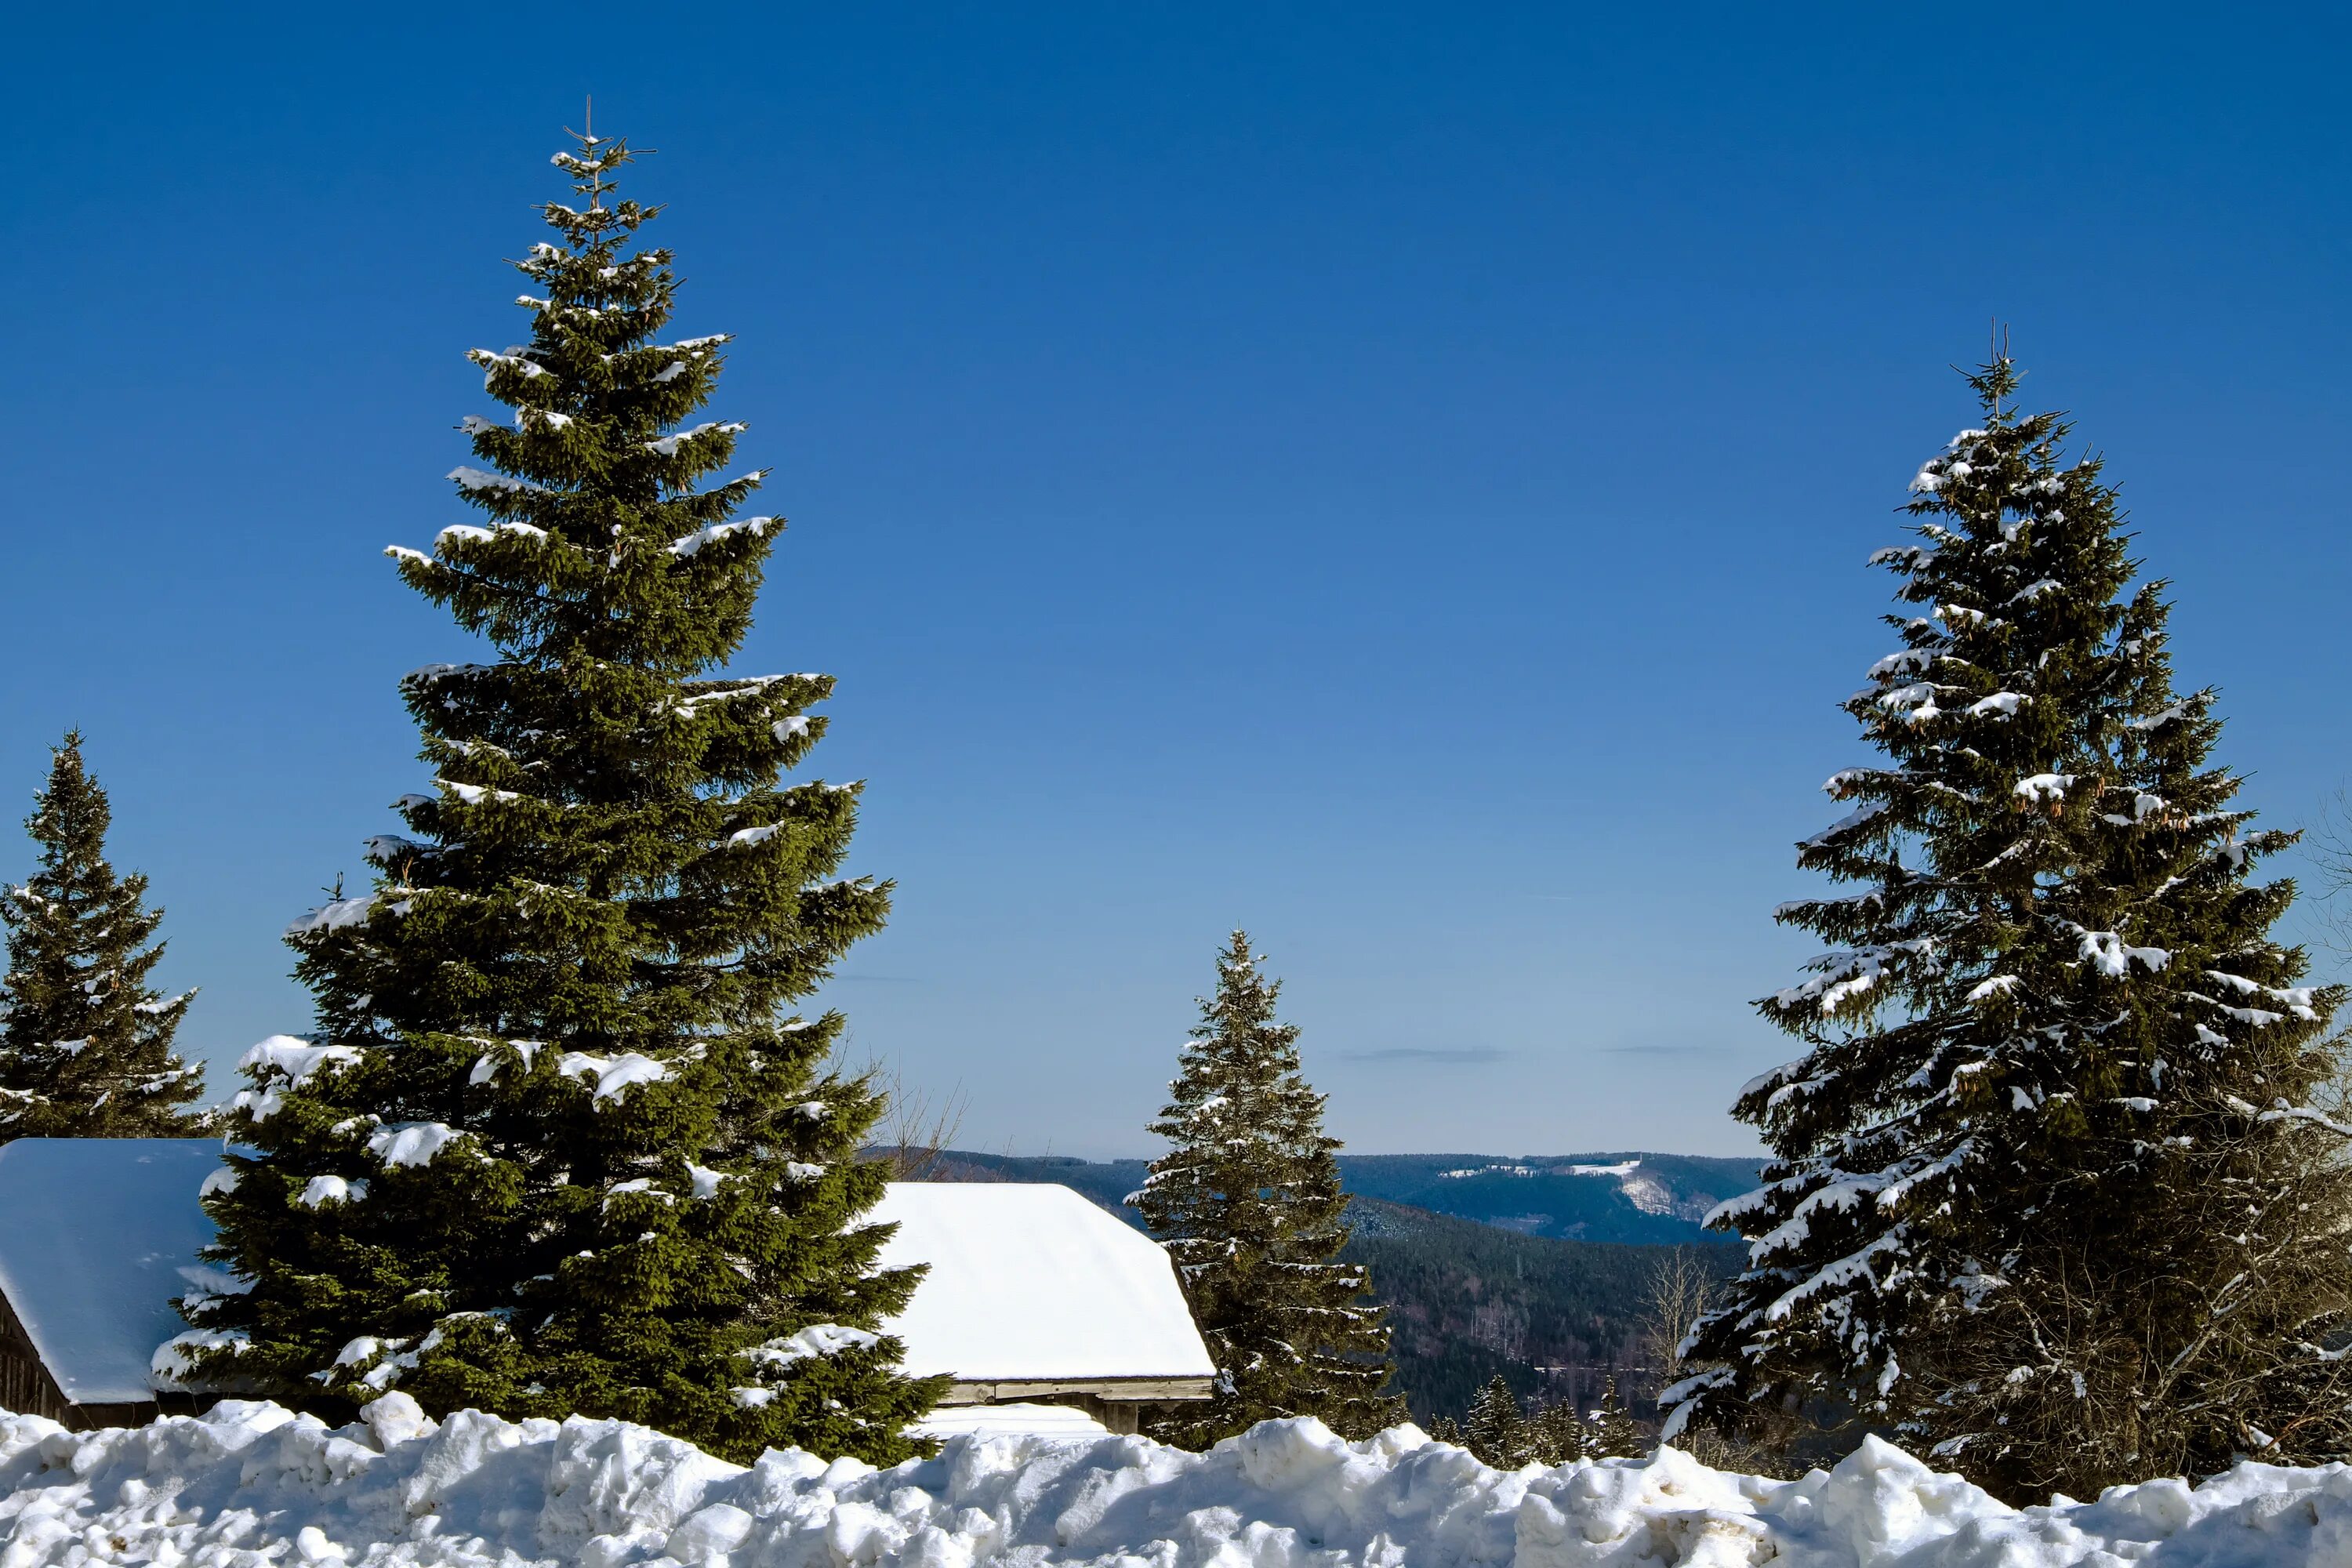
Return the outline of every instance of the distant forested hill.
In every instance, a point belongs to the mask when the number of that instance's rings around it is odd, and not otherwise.
[[[1702,1238],[1697,1224],[1715,1205],[1754,1187],[1760,1162],[1635,1152],[1617,1152],[1561,1156],[1502,1156],[1463,1154],[1343,1156],[1340,1161],[1346,1188],[1352,1193],[1538,1236],[1598,1242],[1677,1243]]]
[[[1357,1233],[1343,1255],[1370,1268],[1375,1296],[1389,1308],[1398,1383],[1423,1423],[1438,1414],[1462,1415],[1477,1388],[1499,1372],[1525,1401],[1591,1408],[1606,1375],[1616,1373],[1629,1396],[1648,1382],[1638,1345],[1640,1318],[1653,1273],[1675,1249],[1665,1246],[1595,1243],[1529,1236],[1472,1221],[1360,1196],[1350,1211]],[[1720,1274],[1730,1274],[1741,1257],[1735,1247],[1710,1244],[1700,1250]]]
[[[1675,1244],[1709,1239],[1697,1223],[1714,1205],[1754,1186],[1759,1162],[1633,1152],[1554,1156],[1502,1156],[1472,1154],[1340,1155],[1343,1184],[1351,1194],[1480,1222],[1528,1235],[1599,1242]],[[933,1179],[1048,1181],[1072,1186],[1135,1222],[1139,1218],[1123,1201],[1145,1180],[1144,1160],[1093,1162],[1061,1156],[1010,1156],[953,1151],[942,1155]]]

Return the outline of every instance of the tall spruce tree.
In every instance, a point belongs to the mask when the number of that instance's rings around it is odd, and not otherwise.
[[[1163,1421],[1154,1430],[1167,1441],[1200,1448],[1274,1416],[1314,1415],[1343,1436],[1360,1438],[1405,1419],[1403,1401],[1381,1393],[1392,1373],[1382,1310],[1369,1304],[1366,1271],[1336,1260],[1349,1234],[1335,1153],[1340,1142],[1323,1131],[1324,1100],[1301,1077],[1297,1029],[1274,1016],[1280,983],[1265,978],[1244,931],[1235,931],[1221,958],[1217,994],[1203,1001],[1201,1032],[1184,1046],[1170,1103],[1150,1129],[1171,1144],[1132,1200],[1171,1252],[1219,1373],[1216,1396]]]
[[[1888,616],[1903,641],[1844,706],[1885,761],[1837,773],[1825,787],[1856,808],[1800,848],[1799,863],[1859,890],[1783,905],[1778,917],[1836,944],[1760,1010],[1807,1044],[1807,1055],[1748,1084],[1735,1107],[1774,1151],[1762,1189],[1722,1206],[1712,1221],[1748,1238],[1751,1266],[1685,1344],[1699,1372],[1666,1392],[1674,1430],[1694,1416],[1750,1432],[1800,1419],[1889,1429],[2016,1500],[2226,1465],[2236,1453],[2293,1462],[2345,1457],[2352,1431],[2352,1278],[2344,1243],[2352,1214],[2336,1057],[2323,1037],[2341,992],[2303,985],[2304,956],[2268,935],[2294,889],[2252,875],[2291,835],[2249,828],[2235,774],[2209,760],[2221,730],[2210,690],[2175,691],[2167,650],[2165,584],[2136,581],[2116,496],[2095,459],[2064,460],[2063,420],[2014,410],[2017,374],[2004,355],[1971,378],[1983,415],[1919,470],[1909,508],[1921,542],[1878,552],[1916,614]]]
[[[634,247],[654,211],[612,195],[625,144],[586,137],[557,159],[583,199],[544,208],[556,237],[522,258],[530,341],[470,355],[512,422],[464,421],[478,462],[450,476],[483,521],[443,529],[431,553],[393,549],[403,580],[495,646],[492,662],[427,666],[403,682],[436,783],[397,804],[410,831],[369,842],[374,889],[317,910],[287,933],[318,1004],[315,1037],[255,1047],[234,1112],[237,1152],[207,1193],[228,1280],[183,1303],[194,1330],[158,1354],[163,1370],[338,1414],[396,1387],[436,1412],[472,1405],[512,1417],[582,1413],[642,1421],[740,1459],[784,1444],[887,1464],[919,1448],[902,1430],[940,1391],[897,1370],[903,1346],[878,1329],[909,1297],[920,1270],[875,1268],[887,1228],[861,1222],[887,1174],[856,1156],[881,1108],[868,1081],[825,1073],[841,1017],[793,1016],[849,944],[883,924],[890,884],[838,875],[855,826],[856,785],[778,784],[823,735],[826,676],[713,676],[744,639],[778,519],[736,515],[763,476],[709,479],[729,463],[740,422],[685,423],[713,394],[725,334],[661,341],[675,305],[671,252]]]
[[[10,963],[0,986],[0,1143],[20,1137],[131,1138],[201,1135],[208,1123],[186,1109],[202,1092],[202,1068],[186,1065],[173,1050],[173,1038],[194,993],[163,996],[146,984],[165,948],[153,939],[164,911],[145,908],[146,877],[117,875],[104,853],[111,810],[107,796],[82,763],[80,733],[73,731],[53,752],[52,771],[26,827],[41,847],[38,872],[0,900]]]

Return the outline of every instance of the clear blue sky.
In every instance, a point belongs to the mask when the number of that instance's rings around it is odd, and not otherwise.
[[[1027,1152],[1137,1152],[1223,931],[1244,922],[1270,952],[1337,1131],[1361,1151],[1752,1148],[1723,1111],[1741,1080],[1793,1051],[1747,1008],[1810,951],[1768,912],[1804,889],[1789,846],[1836,814],[1817,785],[1860,753],[1837,703],[1885,647],[1886,578],[1865,569],[1915,468],[1970,411],[1951,363],[1981,356],[1990,316],[2010,321],[2033,401],[2071,408],[2125,486],[2151,568],[2175,578],[2180,672],[2223,688],[2230,760],[2273,820],[2307,820],[2347,772],[2342,449],[2351,419],[2343,28],[2331,20],[2158,9],[1179,5],[909,6],[44,9],[16,23],[2,282],[12,306],[0,452],[9,675],[0,685],[0,809],[15,816],[69,723],[116,801],[116,849],[169,906],[167,981],[204,985],[182,1038],[215,1064],[310,1016],[277,938],[423,777],[394,679],[467,648],[378,553],[464,516],[443,479],[483,398],[462,351],[521,336],[515,257],[559,183],[546,160],[593,90],[599,125],[660,151],[635,174],[687,279],[681,331],[739,333],[721,402],[790,520],[743,669],[827,669],[842,682],[816,773],[870,779],[856,868],[898,879],[898,914],[830,987],[862,1049],[969,1103],[966,1142]]]

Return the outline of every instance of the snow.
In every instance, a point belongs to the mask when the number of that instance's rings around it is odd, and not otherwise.
[[[2074,775],[2048,773],[2042,773],[2021,779],[2013,786],[2013,794],[2030,802],[2055,804],[2063,802],[2066,791],[2077,782]]]
[[[1109,1435],[1108,1428],[1081,1410],[1066,1406],[1022,1403],[1001,1405],[938,1407],[913,1426],[922,1435],[941,1440],[967,1436],[992,1438],[1034,1436],[1090,1439]]]
[[[1447,1568],[1510,1563],[1528,1568],[2294,1568],[2352,1560],[2352,1468],[2291,1469],[2247,1464],[2194,1488],[2172,1479],[2113,1489],[2096,1500],[2015,1510],[1874,1438],[1832,1469],[1786,1483],[1714,1471],[1671,1447],[1644,1457],[1498,1472],[1409,1426],[1349,1445],[1311,1419],[1268,1422],[1202,1455],[1086,1430],[960,1434],[938,1458],[885,1469],[774,1451],[747,1470],[637,1426],[601,1420],[507,1422],[469,1411],[433,1422],[406,1396],[392,1394],[339,1429],[267,1404],[236,1402],[135,1429],[75,1433],[37,1417],[0,1417],[0,1560],[16,1568],[100,1563],[457,1568],[811,1565],[1159,1564],[1168,1568]]]
[[[212,1239],[212,1226],[193,1198],[209,1173],[220,1169],[220,1145],[212,1140],[16,1140],[0,1150],[0,1290],[68,1400],[85,1404],[151,1400],[149,1362],[156,1345],[185,1327],[169,1302],[185,1288],[179,1269]]]
[[[881,1266],[931,1265],[905,1312],[888,1325],[907,1344],[906,1368],[912,1374],[950,1373],[963,1381],[1208,1377],[1215,1371],[1181,1296],[1169,1256],[1158,1244],[1070,1189],[1054,1184],[893,1184],[868,1218],[899,1227],[879,1254]]]
[[[370,1152],[379,1156],[387,1166],[425,1165],[461,1133],[446,1125],[435,1121],[383,1126],[372,1132],[366,1143]]]
[[[804,1361],[834,1355],[845,1350],[872,1348],[881,1338],[875,1332],[833,1323],[819,1323],[740,1353],[744,1359],[779,1369]]]
[[[632,1085],[659,1081],[670,1076],[668,1068],[657,1060],[632,1051],[610,1058],[582,1052],[565,1052],[559,1058],[556,1070],[563,1076],[576,1076],[594,1080],[593,1100],[600,1100],[619,1096]]]
[[[289,1085],[299,1086],[324,1066],[354,1064],[362,1058],[357,1047],[339,1045],[315,1046],[295,1037],[280,1035],[268,1037],[248,1048],[240,1058],[237,1066],[244,1070],[284,1074]]]
[[[469,524],[453,524],[444,528],[436,535],[435,549],[445,552],[452,542],[487,542],[505,533],[541,541],[548,537],[546,531],[534,525],[514,521],[502,521],[489,527]]]
[[[377,900],[373,892],[356,897],[335,900],[313,910],[289,924],[283,934],[289,938],[320,931],[331,931],[365,923]]]
[[[1570,1173],[1580,1175],[1606,1176],[1622,1178],[1631,1175],[1641,1164],[1639,1158],[1615,1164],[1573,1164],[1568,1167]]]
[[[2156,714],[2127,721],[2126,727],[2137,730],[2151,731],[2186,717],[2192,710],[2197,699],[2192,699],[2173,704]]]
[[[673,541],[667,548],[667,552],[682,558],[691,557],[706,545],[722,541],[740,531],[748,532],[756,537],[779,521],[775,517],[763,515],[712,524]]]
[[[642,443],[646,450],[665,458],[675,457],[683,445],[714,431],[733,434],[741,433],[747,426],[740,421],[709,421],[657,439]]]
[[[2132,963],[2137,963],[2152,972],[2163,969],[2171,957],[2169,951],[2160,948],[2126,945],[2118,934],[2111,931],[2094,931],[2076,928],[2078,938],[2078,957],[2093,963],[2099,973],[2115,979],[2127,976]]]
[[[369,1185],[364,1179],[348,1179],[340,1175],[320,1174],[310,1177],[296,1201],[305,1207],[317,1208],[331,1203],[350,1203],[364,1199]]]

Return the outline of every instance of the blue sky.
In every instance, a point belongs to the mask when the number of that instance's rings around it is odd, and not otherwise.
[[[204,986],[182,1039],[215,1064],[310,1016],[277,938],[423,777],[394,679],[467,646],[378,553],[462,517],[441,476],[465,454],[452,425],[485,405],[462,351],[521,336],[510,271],[558,183],[546,160],[593,90],[600,125],[659,151],[635,172],[687,279],[680,330],[739,334],[719,403],[790,520],[742,670],[824,668],[842,682],[814,773],[870,780],[856,868],[898,879],[898,915],[829,988],[856,1042],[937,1099],[966,1095],[965,1142],[1019,1152],[1138,1152],[1223,931],[1245,923],[1270,953],[1336,1131],[1360,1151],[1752,1148],[1724,1110],[1741,1081],[1793,1051],[1747,1008],[1810,951],[1768,912],[1804,889],[1789,846],[1835,815],[1817,785],[1859,752],[1837,703],[1888,642],[1868,550],[1895,539],[1905,481],[1970,411],[1951,364],[1980,356],[1991,317],[2010,321],[2032,402],[2071,409],[2123,484],[2151,569],[2174,579],[2179,668],[2223,689],[2225,752],[2272,820],[2308,821],[2348,772],[2343,623],[2347,164],[2335,21],[2130,7],[1934,15],[1927,9],[1181,5],[500,7],[467,16],[55,9],[19,22],[3,282],[14,308],[0,449],[10,676],[0,686],[0,799],[29,800],[58,733],[77,723],[117,806],[116,850],[169,907],[167,981]]]

